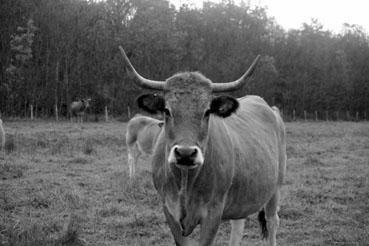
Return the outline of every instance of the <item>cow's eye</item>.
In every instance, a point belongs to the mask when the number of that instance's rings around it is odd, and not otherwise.
[[[164,108],[164,112],[167,117],[170,117],[171,115],[170,110],[168,108]]]

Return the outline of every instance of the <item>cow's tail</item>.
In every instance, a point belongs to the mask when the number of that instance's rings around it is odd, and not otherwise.
[[[132,147],[135,143],[137,139],[137,132],[136,132],[131,129],[130,130],[130,126],[127,127],[126,136],[126,143],[127,147]]]
[[[266,239],[268,236],[267,222],[265,216],[265,212],[263,208],[259,213],[258,215],[258,219],[261,229],[261,235],[263,239]]]

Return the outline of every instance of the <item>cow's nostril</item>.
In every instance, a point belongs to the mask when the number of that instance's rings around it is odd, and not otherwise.
[[[191,157],[195,157],[197,153],[197,148],[194,148],[192,152]]]
[[[179,152],[177,147],[175,147],[174,150],[174,152],[176,156],[180,156],[180,152]]]
[[[191,158],[195,157],[197,153],[197,149],[193,147],[181,147],[179,146],[174,148],[174,153],[177,158]]]

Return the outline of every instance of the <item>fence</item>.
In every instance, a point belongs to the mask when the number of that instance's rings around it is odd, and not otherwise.
[[[32,120],[33,120],[38,117],[37,116],[35,113],[36,113],[35,108],[33,105],[30,105],[29,108],[29,113],[28,113],[25,114],[25,118],[29,118],[28,117]],[[54,119],[57,121],[59,121],[60,115],[59,109],[57,105],[54,105],[53,116],[54,114]],[[104,109],[104,118],[105,122],[108,122],[111,116],[109,116],[109,111],[107,106],[105,106]],[[131,110],[129,106],[127,106],[127,116],[129,120],[131,117]],[[28,112],[28,110],[26,111]],[[63,118],[62,116],[61,118]],[[65,119],[65,116],[64,117]]]
[[[304,110],[300,112],[295,111],[297,110],[293,110],[291,111],[282,111],[281,113],[284,119],[284,120],[289,121],[365,121],[369,120],[368,117],[367,111],[361,111],[363,112],[355,111],[320,111],[316,110],[312,111],[308,111]]]

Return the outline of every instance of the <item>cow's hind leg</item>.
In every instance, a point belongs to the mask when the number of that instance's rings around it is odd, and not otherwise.
[[[128,158],[129,173],[129,177],[132,178],[134,177],[135,173],[135,164],[136,160],[135,160],[137,149],[136,144],[137,136],[134,131],[133,131],[128,127],[126,134],[126,142]]]
[[[134,159],[131,148],[129,146],[127,149],[128,155],[128,159],[129,173],[129,177],[132,178],[134,174]]]
[[[241,219],[237,220],[231,220],[231,234],[230,239],[229,246],[239,246],[243,237],[243,233],[245,221],[245,219]]]
[[[267,232],[267,237],[269,244],[269,246],[276,246],[276,233],[279,226],[279,218],[278,214],[280,194],[279,189],[279,187],[276,192],[267,204],[266,203],[265,210],[265,214],[268,233]]]
[[[139,151],[136,143],[132,144],[134,145],[128,145],[128,150],[127,148],[128,156],[129,173],[129,177],[132,178],[135,176],[136,170],[137,161],[140,155],[140,153]]]

